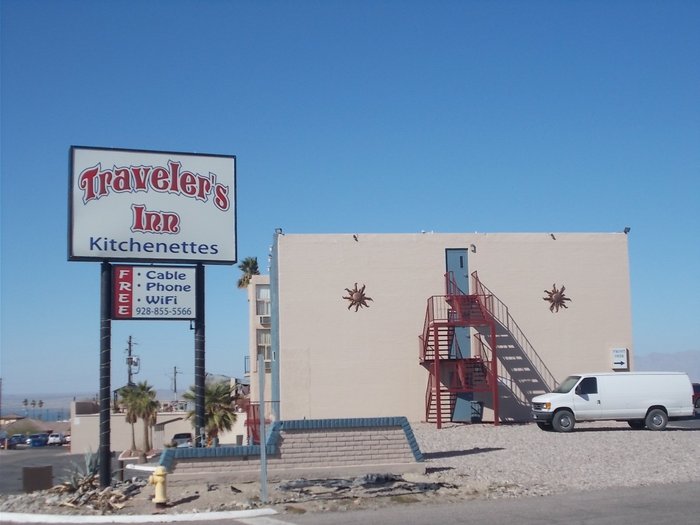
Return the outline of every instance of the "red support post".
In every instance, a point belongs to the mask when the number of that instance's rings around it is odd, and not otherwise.
[[[433,365],[434,367],[434,383],[436,407],[437,429],[441,429],[442,424],[441,411],[440,379],[440,356],[439,358],[438,330],[437,326],[433,324],[434,359]]]
[[[494,426],[499,426],[499,391],[497,367],[498,366],[495,329],[495,323],[493,320],[489,323],[492,354],[491,364],[492,386],[493,405],[494,413]]]

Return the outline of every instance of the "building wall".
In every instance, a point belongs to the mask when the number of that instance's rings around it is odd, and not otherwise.
[[[90,452],[96,453],[99,449],[99,413],[77,413],[74,406],[72,406],[71,427],[71,453],[78,453],[82,454]],[[169,443],[175,433],[194,432],[192,422],[186,418],[186,412],[158,412],[156,423],[166,423],[162,431],[153,431],[153,445],[155,449],[162,449],[165,443]],[[110,421],[110,438],[111,450],[119,452],[131,449],[131,425],[125,421],[124,414],[112,413]],[[220,444],[235,444],[239,442],[246,443],[246,432],[245,421],[247,416],[243,413],[239,413],[235,424],[232,430],[221,435]],[[143,421],[139,420],[134,426],[136,446],[141,448],[143,441]]]
[[[258,402],[260,397],[259,393],[260,377],[260,372],[258,368],[257,353],[257,331],[263,329],[272,330],[270,325],[262,325],[260,321],[260,317],[256,312],[256,287],[261,286],[269,286],[270,280],[269,275],[256,275],[251,278],[247,291],[248,296],[249,318],[249,372],[248,377],[250,384],[251,400]],[[266,369],[265,376],[265,392],[264,396],[269,408],[269,402],[272,401],[272,389],[271,370]]]
[[[406,416],[411,421],[423,420],[428,372],[418,364],[418,336],[422,330],[429,296],[444,294],[445,250],[449,248],[467,248],[469,272],[476,271],[484,284],[508,306],[509,311],[554,376],[560,379],[571,373],[611,370],[611,348],[628,347],[633,364],[627,236],[621,233],[424,234],[383,234],[279,235],[277,248],[280,347],[279,352],[281,419],[396,416]],[[569,307],[553,314],[543,298],[553,285],[566,287]],[[356,285],[372,298],[368,308],[348,309],[347,291]]]
[[[322,477],[342,477],[381,473],[401,474],[425,472],[423,458],[412,430],[406,418],[363,418],[358,420],[322,420],[280,421],[273,424],[269,430],[266,449],[267,474],[270,479],[288,479]],[[222,447],[216,449],[170,449],[161,456],[159,464],[169,470],[168,484],[187,484],[201,480],[228,482],[235,480],[244,481],[257,481],[260,475],[260,446]]]

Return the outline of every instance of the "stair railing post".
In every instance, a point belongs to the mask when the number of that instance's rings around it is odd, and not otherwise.
[[[438,329],[435,323],[433,323],[434,345],[434,351],[435,353],[433,365],[434,369],[433,371],[434,381],[437,423],[437,429],[441,429],[442,421],[441,406],[440,383],[440,347],[438,341]]]

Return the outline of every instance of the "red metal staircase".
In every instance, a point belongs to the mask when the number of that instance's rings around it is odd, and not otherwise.
[[[490,338],[489,347],[496,349],[495,337],[496,329],[495,321],[486,306],[486,301],[477,295],[465,294],[457,285],[451,272],[446,275],[446,295],[429,297],[423,331],[419,337],[420,343],[420,364],[428,370],[429,378],[426,393],[426,421],[435,422],[440,429],[444,420],[451,420],[457,395],[461,393],[490,392],[493,400],[494,424],[499,423],[498,406],[497,355],[493,349],[489,360],[485,360],[482,355],[465,355],[455,337],[455,329],[459,327],[477,327],[488,332]]]
[[[247,439],[249,445],[260,445],[260,402],[251,402],[246,407],[246,416],[245,426],[247,430]],[[274,405],[279,402],[267,401],[264,406],[265,410],[265,425],[267,426],[272,423],[272,417]]]
[[[457,396],[461,393],[487,392],[491,393],[495,424],[499,424],[499,386],[504,390],[505,395],[513,398],[521,410],[527,410],[532,397],[555,388],[556,381],[510,313],[508,307],[480,281],[477,272],[472,272],[472,292],[468,294],[458,288],[451,273],[446,274],[446,295],[429,297],[423,331],[419,337],[420,347],[420,364],[428,370],[429,376],[426,394],[426,421],[435,422],[440,429],[443,421],[452,419]],[[456,327],[474,327],[471,339],[471,355],[466,355],[459,347],[455,333]]]

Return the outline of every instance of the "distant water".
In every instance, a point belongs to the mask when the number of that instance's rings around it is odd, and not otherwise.
[[[85,392],[66,394],[37,393],[25,394],[7,393],[3,392],[0,410],[0,415],[5,416],[12,414],[48,422],[68,420],[70,416],[70,406],[73,401],[98,401],[98,394]],[[171,402],[174,398],[173,392],[166,390],[157,390],[157,399],[163,402]],[[36,406],[32,409],[31,400],[44,402],[42,408]],[[30,404],[25,407],[23,402],[25,398]]]
[[[25,409],[23,406],[7,406],[3,404],[2,411],[2,415],[6,416],[10,414],[22,416],[33,419],[49,422],[68,420],[70,417],[70,407],[60,408],[33,408],[29,407]]]

